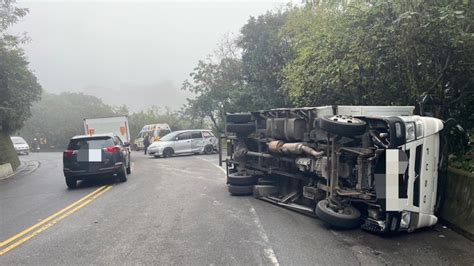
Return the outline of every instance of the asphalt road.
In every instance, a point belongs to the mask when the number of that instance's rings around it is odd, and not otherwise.
[[[21,157],[31,167],[6,180],[0,180],[0,242],[20,232],[88,194],[105,184],[112,184],[111,188],[85,206],[0,257],[0,265],[23,264],[44,265],[85,264],[117,264],[258,265],[308,265],[321,264],[342,265],[365,264],[474,264],[474,243],[441,225],[432,228],[385,238],[359,230],[341,231],[329,230],[321,221],[248,197],[230,197],[226,190],[224,171],[217,166],[217,155],[182,156],[164,159],[151,159],[134,151],[132,172],[127,183],[111,183],[107,181],[82,183],[77,190],[67,190],[61,171],[62,163],[60,153],[42,153]],[[37,161],[40,168],[34,170]]]

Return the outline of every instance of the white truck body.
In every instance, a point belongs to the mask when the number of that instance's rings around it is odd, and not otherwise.
[[[84,126],[85,134],[88,135],[102,134],[113,133],[120,137],[123,142],[130,143],[130,138],[129,125],[127,116],[118,116],[116,117],[92,118],[88,118],[84,119]]]

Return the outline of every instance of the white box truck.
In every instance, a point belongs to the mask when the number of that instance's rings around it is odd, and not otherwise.
[[[84,126],[85,134],[88,135],[102,134],[113,133],[120,137],[124,143],[130,143],[130,138],[129,125],[127,116],[117,116],[115,117],[93,118],[88,118],[84,119]]]
[[[226,133],[228,142],[227,175],[228,190],[233,195],[253,194],[257,198],[313,216],[336,228],[351,228],[360,227],[368,231],[379,233],[401,232],[436,225],[446,185],[446,171],[447,145],[443,121],[435,118],[413,115],[414,107],[407,106],[323,106],[306,108],[276,109],[245,113],[230,113],[226,115]]]

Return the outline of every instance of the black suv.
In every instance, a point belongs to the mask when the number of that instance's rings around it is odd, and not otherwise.
[[[129,143],[123,143],[119,137],[113,134],[90,135],[74,136],[70,141],[68,147],[63,153],[63,170],[67,186],[72,189],[76,187],[77,181],[102,176],[117,176],[123,182],[127,182],[127,174],[131,174]]]

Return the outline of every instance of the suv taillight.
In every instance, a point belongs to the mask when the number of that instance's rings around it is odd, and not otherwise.
[[[120,147],[114,146],[110,146],[105,148],[104,149],[105,152],[113,154],[114,153],[118,153],[120,151]]]
[[[77,151],[73,150],[65,150],[63,153],[63,157],[67,157],[65,158],[71,157],[77,153]]]

